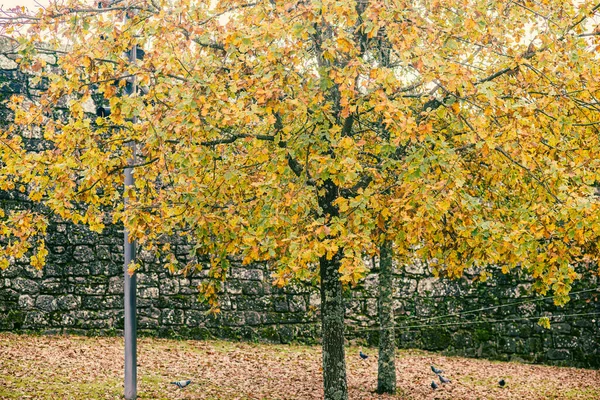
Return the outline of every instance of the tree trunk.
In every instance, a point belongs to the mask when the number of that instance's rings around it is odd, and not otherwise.
[[[386,393],[394,394],[396,390],[395,349],[395,340],[392,285],[393,285],[392,274],[393,270],[392,261],[392,249],[391,242],[386,240],[380,247],[380,258],[378,312],[380,329],[379,346],[378,373],[378,380],[377,391],[379,394]]]
[[[324,395],[324,400],[348,400],[344,343],[344,323],[345,311],[343,297],[343,290],[339,274],[340,260],[344,249],[339,249],[336,255],[330,261],[324,256],[319,258],[321,285],[321,311],[323,344],[322,344]],[[339,215],[339,211],[334,202],[337,198],[339,189],[331,179],[326,179],[320,189],[319,204],[327,220]]]
[[[324,400],[348,400],[346,376],[344,341],[344,316],[345,312],[342,293],[342,288],[338,270],[340,265],[339,254],[329,260],[324,256],[320,258],[321,294],[321,309],[323,342],[322,346],[324,389]]]

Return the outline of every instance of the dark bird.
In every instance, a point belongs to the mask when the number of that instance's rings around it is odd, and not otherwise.
[[[179,388],[181,389],[187,386],[191,383],[191,380],[180,380],[182,381],[178,381],[170,382],[170,383],[175,385]]]
[[[504,387],[506,384],[505,380],[503,379],[501,379],[498,383],[500,387]]]
[[[434,390],[438,388],[438,385],[433,381],[432,381],[430,386],[432,386],[430,387]]]
[[[368,358],[369,356],[365,354],[361,351],[359,351],[359,355],[362,360],[363,358],[363,360]]]
[[[441,383],[444,384],[449,383],[452,381],[448,379],[441,375],[438,375],[438,377]]]
[[[443,372],[443,370],[438,369],[432,365],[431,366],[431,370],[437,375],[442,374]]]

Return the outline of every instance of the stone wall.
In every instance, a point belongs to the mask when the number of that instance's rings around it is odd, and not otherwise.
[[[474,276],[467,273],[457,281],[441,280],[432,277],[425,266],[413,265],[402,269],[395,277],[395,314],[397,318],[397,341],[400,348],[418,348],[472,357],[599,368],[600,363],[600,295],[597,276],[591,275],[574,285],[570,302],[564,307],[555,306],[552,298],[545,298],[531,293],[531,282],[517,272],[507,275],[495,270],[494,277],[485,282],[471,283]],[[371,274],[365,281],[365,290],[354,292],[348,302],[348,325],[370,324],[376,309],[376,301],[372,298],[377,282],[377,274]],[[349,328],[350,335],[361,335],[369,344],[376,345],[378,340],[377,332]],[[536,324],[540,316],[549,316],[552,328],[546,329]]]
[[[541,299],[529,293],[530,283],[516,275],[498,275],[484,283],[471,284],[471,275],[457,281],[447,281],[434,279],[426,266],[413,265],[397,269],[395,278],[394,306],[399,326],[397,335],[399,347],[441,351],[452,354],[508,360],[518,360],[600,368],[600,314],[600,303],[597,290],[574,295],[572,301],[564,308],[555,307],[551,299]],[[41,271],[33,270],[23,261],[0,273],[0,330],[90,334],[120,334],[123,324],[122,232],[112,227],[102,234],[91,233],[82,227],[61,223],[52,226],[48,234],[49,257],[47,266]],[[138,274],[138,327],[142,335],[204,339],[212,337],[283,342],[297,341],[314,344],[320,336],[319,315],[319,296],[314,287],[299,284],[283,289],[271,287],[268,269],[265,265],[235,266],[221,296],[222,312],[216,316],[207,315],[207,306],[197,300],[197,286],[206,270],[191,279],[171,275],[150,255],[144,254],[144,268]],[[376,312],[377,275],[375,270],[356,288],[346,292],[348,340],[377,345]],[[573,288],[574,292],[598,287],[597,278],[592,276]],[[550,331],[537,325],[538,316],[577,315],[553,318]],[[174,244],[178,257],[186,258],[187,245]],[[461,313],[480,308],[488,309],[452,317],[442,317],[448,314]]]
[[[123,326],[123,233],[113,226],[101,234],[92,233],[81,226],[61,223],[49,227],[47,239],[49,253],[46,266],[40,271],[28,267],[26,259],[18,260],[6,270],[0,272],[0,330],[25,331],[40,331],[52,333],[69,332],[85,334],[117,334]],[[315,299],[315,288],[299,285],[283,290],[272,287],[265,265],[241,266],[233,268],[221,299],[223,312],[216,316],[209,315],[207,306],[198,301],[198,286],[207,269],[190,279],[168,273],[150,254],[142,254],[143,267],[138,273],[138,328],[141,334],[169,337],[188,337],[199,338],[216,337],[258,339],[289,343],[292,339],[309,342],[318,335],[315,313],[309,312],[309,302]],[[187,256],[188,246],[174,243],[173,250],[182,260]]]

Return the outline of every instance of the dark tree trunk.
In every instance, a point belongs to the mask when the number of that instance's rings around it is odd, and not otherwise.
[[[323,371],[325,400],[348,400],[346,376],[344,341],[344,316],[345,312],[342,293],[342,286],[339,280],[339,256],[337,255],[331,260],[327,260],[325,256],[320,258],[321,292],[321,305],[323,346]]]
[[[378,370],[378,380],[377,391],[379,394],[386,393],[394,394],[396,390],[395,349],[394,314],[393,312],[392,277],[393,268],[392,263],[392,249],[391,242],[386,240],[380,247],[380,258],[378,312],[380,328]]]
[[[344,322],[345,310],[343,298],[343,289],[339,277],[340,258],[344,249],[340,249],[336,255],[329,261],[326,256],[322,256],[319,261],[321,284],[321,310],[323,342],[322,346],[323,356],[324,400],[348,400],[344,343]],[[319,197],[319,204],[327,220],[339,215],[338,209],[333,203],[338,196],[339,188],[329,179],[323,183]]]

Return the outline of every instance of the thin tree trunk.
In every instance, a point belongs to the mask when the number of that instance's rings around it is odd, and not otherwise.
[[[379,394],[386,393],[394,394],[396,390],[395,349],[394,314],[393,312],[392,275],[393,270],[392,261],[392,249],[391,242],[385,240],[380,247],[380,258],[378,312],[380,329],[379,344],[378,373],[378,380],[377,391]]]
[[[344,341],[344,316],[345,312],[342,291],[342,287],[339,277],[339,255],[335,255],[331,261],[324,256],[320,258],[321,294],[321,305],[323,346],[323,356],[324,400],[348,400],[346,376]]]

